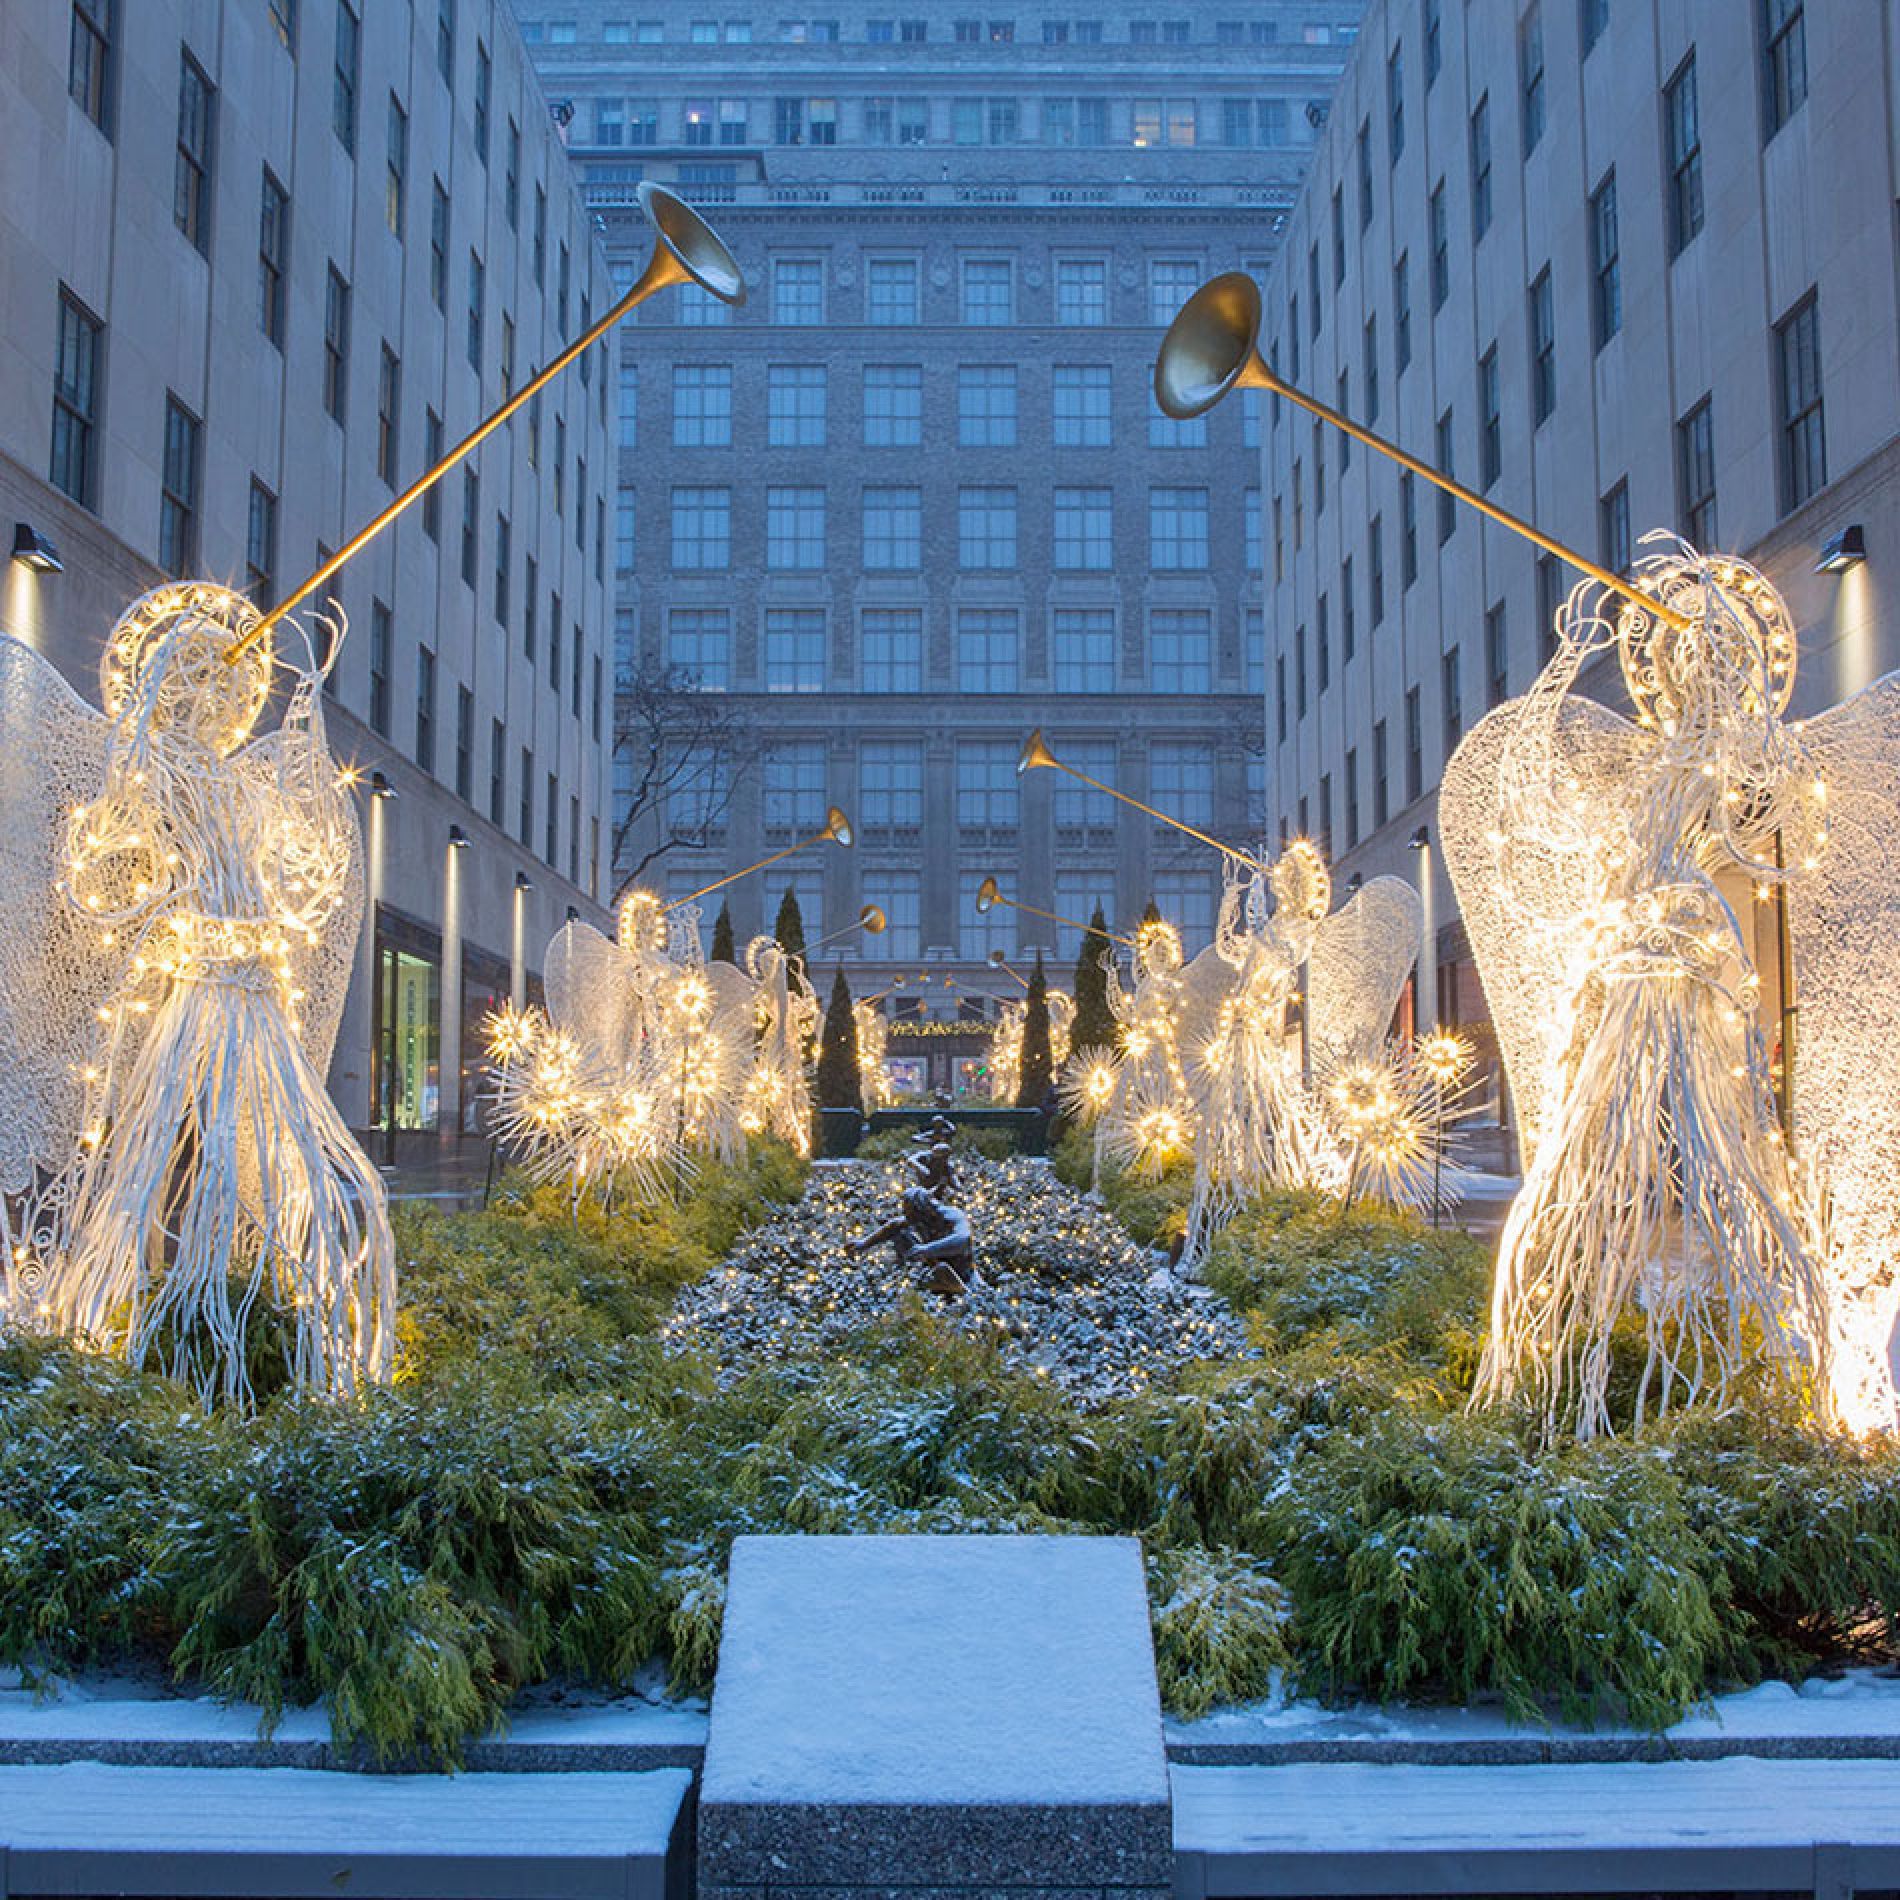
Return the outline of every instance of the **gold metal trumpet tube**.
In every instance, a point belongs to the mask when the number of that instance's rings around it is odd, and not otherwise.
[[[853,832],[847,816],[839,807],[828,807],[826,824],[820,831],[678,899],[663,907],[663,915],[668,913],[819,843],[832,841],[847,849],[853,844]]]
[[[987,876],[979,888],[975,904],[979,914],[985,914],[997,904],[1058,923],[1083,932],[1085,936],[1092,933],[1092,926],[1070,917],[1042,909],[1008,898],[1001,893],[993,876]],[[1110,941],[1131,949],[1136,947],[1133,939],[1105,931],[1101,933]]]
[[[1039,727],[1031,735],[1018,759],[1017,772],[1019,776],[1032,769],[1044,768],[1055,769],[1191,837],[1228,857],[1259,870],[1267,868],[1259,859],[1100,781],[1061,761],[1051,752]]]
[[[262,616],[223,655],[231,664],[289,613],[319,589],[459,463],[641,303],[663,288],[694,281],[723,301],[741,305],[747,296],[743,279],[726,246],[685,202],[657,185],[643,182],[638,188],[640,206],[657,229],[653,252],[641,276],[601,317],[350,538],[293,591]]]
[[[1262,306],[1258,287],[1246,273],[1228,272],[1209,280],[1180,308],[1168,329],[1155,365],[1154,390],[1158,406],[1172,419],[1187,420],[1214,406],[1233,388],[1262,388],[1283,397],[1594,579],[1666,625],[1681,631],[1692,625],[1688,617],[1374,432],[1277,376],[1257,348]]]

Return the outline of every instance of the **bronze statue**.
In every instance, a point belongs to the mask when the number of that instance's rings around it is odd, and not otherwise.
[[[925,1290],[953,1295],[965,1293],[974,1279],[973,1238],[968,1217],[961,1208],[939,1201],[923,1186],[914,1186],[904,1193],[901,1213],[870,1233],[845,1245],[847,1253],[858,1255],[888,1241],[894,1243],[899,1264],[921,1263],[927,1270],[919,1282]]]
[[[915,1183],[936,1198],[946,1195],[954,1196],[961,1188],[951,1157],[951,1149],[947,1143],[939,1141],[931,1145],[913,1148],[906,1158],[906,1165]]]

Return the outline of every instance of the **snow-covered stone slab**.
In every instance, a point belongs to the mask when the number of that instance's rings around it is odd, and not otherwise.
[[[0,1895],[254,1896],[258,1900],[347,1895],[366,1900],[671,1900],[685,1892],[685,1812],[692,1776],[683,1768],[624,1774],[381,1776],[285,1769],[167,1769],[76,1763],[60,1767],[0,1767]]]
[[[1344,1764],[1177,1768],[1173,1772],[1177,1895],[1180,1900],[1216,1900],[1217,1896],[1797,1892],[1828,1900],[1900,1886],[1900,1777],[1891,1761],[1765,1760],[1737,1757],[1724,1760],[1499,1767]]]
[[[699,1893],[706,1900],[823,1888],[829,1900],[900,1888],[942,1894],[1166,1896],[1172,1880],[1169,1793],[1140,1548],[1132,1539],[1083,1537],[843,1536],[740,1538],[734,1544],[698,1811]]]

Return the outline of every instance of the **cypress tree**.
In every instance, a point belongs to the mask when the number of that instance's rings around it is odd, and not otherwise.
[[[841,963],[837,970],[823,1024],[816,1076],[816,1098],[819,1108],[859,1108],[861,1103],[861,1082],[856,1024],[850,992]]]
[[[723,902],[713,929],[710,954],[712,960],[736,964],[734,933],[728,905]]]
[[[1145,925],[1164,921],[1155,898],[1151,896],[1141,918],[1141,923]]]
[[[801,914],[795,890],[787,887],[777,914],[774,930],[774,936],[788,960],[803,961],[807,949]]]
[[[1071,1051],[1091,1050],[1105,1052],[1116,1047],[1118,1026],[1108,1005],[1106,957],[1112,952],[1102,907],[1096,905],[1076,963],[1073,992],[1076,1010],[1071,1032]]]
[[[1017,1108],[1041,1108],[1051,1083],[1053,1066],[1046,977],[1041,953],[1038,949],[1026,997],[1018,1092],[1016,1102]]]

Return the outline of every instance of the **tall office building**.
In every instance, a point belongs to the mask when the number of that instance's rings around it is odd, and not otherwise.
[[[675,663],[747,721],[758,744],[729,790],[688,779],[663,817],[705,846],[666,852],[650,876],[675,896],[819,828],[828,801],[853,817],[857,848],[808,853],[730,893],[739,938],[770,924],[784,887],[798,890],[808,940],[847,925],[864,901],[887,913],[884,936],[843,943],[859,993],[908,971],[911,1000],[1017,993],[987,953],[1075,952],[1077,936],[1003,907],[978,916],[981,879],[1045,911],[1131,923],[1151,897],[1205,942],[1218,893],[1218,862],[1203,848],[1054,773],[1015,774],[1021,743],[1039,725],[1063,760],[1222,837],[1258,829],[1263,783],[1257,419],[1237,405],[1187,427],[1160,418],[1150,391],[1155,345],[1179,302],[1211,271],[1268,268],[1361,10],[1352,0],[1197,0],[1154,14],[899,17],[854,3],[818,19],[725,6],[716,19],[607,0],[528,0],[521,25],[550,94],[572,112],[568,145],[622,277],[646,249],[631,207],[637,180],[663,179],[703,207],[739,255],[753,294],[736,313],[697,296],[649,309],[620,342],[618,550],[622,667]],[[659,841],[651,825],[629,841],[629,866]]]
[[[1797,711],[1827,706],[1900,662],[1900,634],[1876,620],[1880,563],[1900,546],[1900,259],[1887,167],[1897,130],[1892,63],[1869,54],[1895,26],[1893,6],[1804,7],[1799,0],[1686,0],[1666,8],[1593,0],[1469,7],[1443,0],[1375,0],[1266,287],[1262,348],[1287,375],[1602,565],[1624,569],[1654,527],[1749,557],[1779,585],[1801,630]],[[1267,425],[1270,800],[1274,826],[1329,837],[1342,873],[1428,872],[1431,922],[1422,954],[1426,1010],[1473,1021],[1486,1013],[1433,838],[1435,784],[1458,737],[1490,706],[1527,688],[1548,656],[1551,621],[1576,571],[1281,403]],[[1847,575],[1815,572],[1818,549],[1858,524],[1870,558]],[[1586,677],[1593,691],[1621,700],[1613,666]]]
[[[0,207],[0,514],[57,546],[63,573],[8,567],[0,620],[94,698],[101,640],[127,602],[169,575],[209,575],[244,586],[263,604],[289,590],[475,423],[507,387],[604,309],[609,274],[506,0],[417,0],[407,7],[336,0],[41,0],[0,10],[0,129],[11,187]],[[595,916],[605,857],[612,578],[606,542],[616,422],[604,345],[415,507],[326,589],[350,621],[326,707],[334,746],[391,794],[364,804],[373,907],[330,1078],[349,1122],[450,1135],[476,1119],[474,1025],[496,1001],[532,987],[543,945],[572,908]]]

